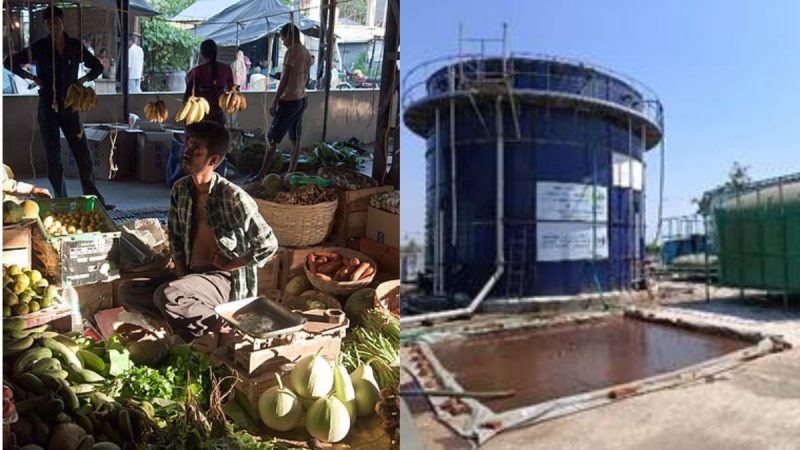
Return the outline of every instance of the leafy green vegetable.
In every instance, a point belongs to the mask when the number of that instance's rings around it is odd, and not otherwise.
[[[112,376],[117,376],[132,368],[133,364],[130,360],[129,353],[120,340],[118,336],[115,335],[108,339],[106,346],[110,364],[109,365],[109,374]]]

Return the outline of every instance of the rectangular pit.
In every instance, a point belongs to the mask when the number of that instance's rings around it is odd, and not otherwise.
[[[597,390],[674,371],[736,351],[752,345],[745,341],[632,318],[613,317],[582,324],[566,324],[545,328],[496,331],[444,341],[430,346],[434,354],[444,367],[454,375],[456,381],[467,391],[493,391],[514,390],[516,395],[504,399],[486,400],[482,402],[496,414],[555,399]]]

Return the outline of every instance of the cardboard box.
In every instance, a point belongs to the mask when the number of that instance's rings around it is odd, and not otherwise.
[[[88,147],[93,159],[95,176],[99,180],[114,180],[131,179],[135,173],[136,161],[136,140],[134,135],[118,128],[113,128],[105,126],[89,127],[84,129]],[[79,178],[79,169],[68,143],[62,132],[60,143],[61,147],[62,163],[64,167],[65,177]],[[112,147],[114,152],[113,159],[117,169],[116,173],[112,173],[110,162]]]
[[[367,212],[367,220],[366,233],[365,237],[390,246],[395,248],[399,248],[400,238],[400,215],[392,213],[370,206]]]
[[[281,288],[281,274],[284,264],[285,251],[279,248],[275,255],[271,258],[263,268],[257,268],[257,291],[259,295],[265,291],[274,290]]]
[[[360,238],[360,246],[359,251],[370,257],[378,263],[380,272],[389,274],[394,278],[399,278],[400,258],[399,249],[376,241],[365,237]]]
[[[113,308],[114,304],[114,282],[100,282],[76,287],[76,291],[79,297],[81,312],[82,316],[86,318],[94,318],[95,314],[101,311]]]
[[[166,182],[166,167],[168,156],[171,150],[173,137],[172,132],[141,132],[137,134],[137,177],[139,181],[149,183]]]
[[[3,226],[3,256],[2,260],[3,264],[10,265],[15,264],[21,267],[31,267],[31,251],[32,247],[31,243],[32,227],[37,221],[29,219],[17,224]]]
[[[394,190],[394,186],[381,186],[377,187],[349,191],[338,189],[339,201],[334,222],[334,228],[333,235],[337,238],[344,240],[362,237],[366,234],[367,214],[370,197],[375,194],[386,192],[390,192]]]

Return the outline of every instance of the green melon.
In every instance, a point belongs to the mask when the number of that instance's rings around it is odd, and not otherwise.
[[[20,222],[23,218],[24,214],[22,209],[19,204],[11,200],[7,200],[3,202],[3,224],[14,224]]]

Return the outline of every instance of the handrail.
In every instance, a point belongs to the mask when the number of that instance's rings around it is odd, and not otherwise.
[[[497,71],[487,71],[479,68],[473,71],[460,71],[458,75],[459,83],[442,83],[441,90],[433,95],[465,95],[469,93],[468,87],[463,87],[465,81],[476,81],[495,78],[509,77],[513,79],[520,77],[543,80],[545,88],[512,87],[517,92],[543,91],[550,92],[561,92],[609,102],[639,112],[663,131],[663,108],[660,101],[650,88],[635,79],[619,74],[609,69],[580,61],[528,53],[513,53],[509,59],[513,62],[515,58],[525,57],[534,60],[564,64],[569,64],[582,68],[591,70],[626,84],[634,92],[641,97],[626,99],[624,95],[613,97],[614,89],[609,84],[603,89],[598,85],[588,82],[585,75],[541,73],[528,70],[518,70],[513,63],[507,72]],[[432,75],[449,65],[479,64],[489,60],[500,59],[493,57],[483,58],[472,54],[470,55],[440,57],[421,63],[409,71],[404,78],[403,87],[402,106],[404,110],[431,95],[429,91],[429,83]]]

